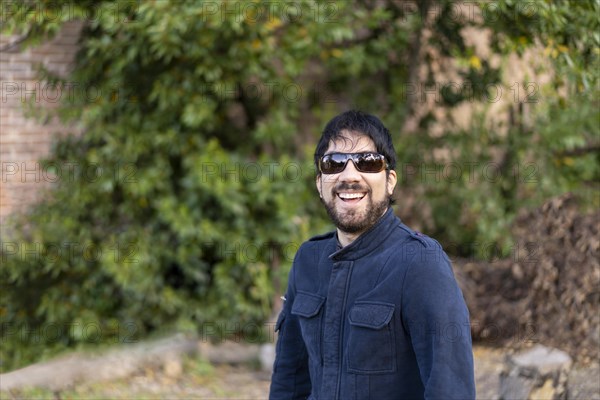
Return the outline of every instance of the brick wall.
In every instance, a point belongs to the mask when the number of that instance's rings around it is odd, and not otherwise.
[[[49,70],[66,77],[71,69],[78,46],[78,40],[82,26],[82,23],[73,22],[65,25],[55,37],[37,46],[23,50],[20,46],[7,46],[15,41],[15,36],[0,35],[0,130],[0,159],[2,176],[0,182],[0,232],[6,232],[7,217],[14,212],[22,210],[40,198],[43,189],[61,177],[52,174],[39,165],[38,160],[48,154],[53,139],[58,135],[75,131],[64,126],[55,118],[42,122],[26,116],[28,105],[53,108],[65,93],[52,88],[38,78],[37,70],[40,64]]]

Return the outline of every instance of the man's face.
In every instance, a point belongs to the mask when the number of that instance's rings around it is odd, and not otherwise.
[[[357,170],[352,160],[348,160],[345,168],[342,172],[335,174],[322,174],[317,176],[316,183],[318,191],[330,217],[335,224],[341,231],[349,233],[362,233],[373,225],[383,214],[387,210],[389,202],[388,198],[392,193],[396,183],[396,173],[391,169],[387,175],[385,170],[375,173],[364,173]],[[369,137],[352,132],[342,131],[342,135],[338,140],[330,142],[325,154],[334,153],[354,153],[377,152],[375,144]]]

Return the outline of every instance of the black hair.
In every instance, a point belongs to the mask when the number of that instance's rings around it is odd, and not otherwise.
[[[345,130],[369,137],[374,143],[378,153],[384,155],[388,165],[388,169],[394,169],[396,165],[396,155],[389,130],[383,124],[376,116],[356,110],[350,110],[338,115],[328,122],[323,131],[314,154],[314,161],[317,173],[320,174],[318,164],[321,157],[325,154],[330,142],[342,137],[341,132]]]

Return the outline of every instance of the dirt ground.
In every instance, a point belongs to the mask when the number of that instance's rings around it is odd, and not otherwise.
[[[81,384],[59,393],[42,390],[28,390],[20,392],[0,392],[0,399],[167,399],[230,400],[250,400],[267,399],[271,374],[260,370],[257,365],[211,365],[207,361],[194,357],[183,359],[180,369],[150,369],[140,370],[129,378],[94,384]],[[498,400],[499,376],[507,350],[475,345],[474,349],[477,398],[483,400]],[[600,368],[596,365],[573,369],[570,380],[572,383],[568,399],[583,400],[600,399]]]

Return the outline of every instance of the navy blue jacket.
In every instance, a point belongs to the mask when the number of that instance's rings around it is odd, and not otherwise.
[[[339,249],[335,232],[315,237],[303,244],[296,255],[289,277],[286,299],[276,325],[279,334],[270,392],[270,400],[309,399],[313,400],[475,399],[472,349],[468,311],[461,292],[454,277],[449,259],[437,241],[409,229],[395,216],[391,207],[374,226],[346,247]]]

